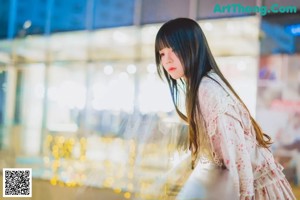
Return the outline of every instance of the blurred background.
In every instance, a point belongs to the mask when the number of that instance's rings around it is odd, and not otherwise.
[[[276,158],[285,168],[284,172],[297,194],[300,180],[300,2],[296,0],[265,0],[259,1],[225,0],[53,0],[0,0],[0,168],[21,167],[32,167],[33,181],[33,199],[151,199],[153,182],[159,188],[166,178],[165,173],[185,159],[188,152],[176,150],[179,145],[183,150],[187,127],[178,118],[173,107],[167,84],[157,77],[154,56],[154,40],[159,27],[168,20],[179,17],[187,17],[197,20],[205,33],[209,44],[220,68],[246,104],[265,132],[273,138],[272,150]],[[215,4],[225,5],[230,3],[239,3],[245,6],[270,6],[276,2],[281,6],[296,6],[298,13],[270,13],[263,16],[253,13],[213,13]],[[168,195],[176,194],[176,189],[172,188]]]

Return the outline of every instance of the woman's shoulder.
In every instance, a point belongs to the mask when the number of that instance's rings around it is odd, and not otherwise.
[[[233,108],[237,107],[236,104],[236,100],[235,102],[233,97],[232,99],[231,93],[226,89],[226,86],[224,82],[221,81],[223,80],[217,76],[219,75],[210,73],[211,78],[205,76],[202,80],[199,87],[198,96],[200,108],[202,112],[203,113],[207,113],[204,115],[215,116],[222,113],[223,113],[229,109],[229,108]]]
[[[199,92],[199,98],[205,100],[205,98],[214,99],[216,100],[222,98],[229,96],[229,93],[224,89],[224,85],[222,81],[216,73],[212,72],[211,72],[207,74],[209,75],[208,76],[204,76],[201,81],[200,84],[198,94]],[[210,77],[212,78],[209,78]]]
[[[231,91],[217,74],[212,74],[211,72],[210,76],[215,80],[204,76],[200,84],[199,91],[199,100],[200,108],[202,113],[206,118],[211,119],[216,117],[222,114],[227,113],[226,117],[227,116],[234,116],[235,119],[239,119],[245,128],[250,129],[251,124],[250,115],[241,103],[236,99]],[[217,82],[213,81],[216,80]]]

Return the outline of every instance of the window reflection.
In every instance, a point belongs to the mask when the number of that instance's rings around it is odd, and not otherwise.
[[[47,97],[47,129],[51,132],[76,132],[81,123],[82,111],[85,107],[86,97],[85,76],[84,63],[76,63],[78,64],[71,63],[66,64],[55,64],[50,66],[49,75],[49,79]]]
[[[40,36],[27,36],[26,38],[14,40],[12,47],[0,55],[9,55],[4,62],[16,64],[4,69],[5,75],[0,70],[0,84],[6,81],[7,92],[0,92],[0,102],[3,94],[6,101],[4,112],[0,106],[0,126],[6,118],[3,126],[9,128],[2,137],[17,156],[16,165],[21,166],[35,162],[34,176],[49,179],[52,185],[64,185],[71,187],[82,185],[111,188],[118,194],[125,190],[128,197],[136,190],[142,194],[153,193],[153,183],[159,190],[163,187],[168,176],[165,172],[181,164],[190,155],[183,151],[177,152],[178,148],[182,150],[187,149],[187,126],[179,119],[175,113],[167,83],[160,80],[157,74],[153,56],[155,35],[161,25],[144,25],[140,27],[129,27],[67,33],[56,33],[47,38]],[[205,31],[216,30],[212,33],[208,33],[208,38],[219,65],[229,80],[234,77],[233,85],[251,110],[255,108],[255,100],[257,61],[257,18],[245,17],[240,21],[233,19],[226,23],[222,20],[212,20],[203,25]],[[180,108],[184,113],[184,99],[180,99]],[[216,38],[228,38],[225,43]],[[9,46],[4,41],[0,46]],[[1,111],[5,116],[1,120]],[[239,45],[233,48],[232,44]]]

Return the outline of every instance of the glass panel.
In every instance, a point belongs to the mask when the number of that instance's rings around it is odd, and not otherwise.
[[[24,81],[22,85],[23,88],[21,101],[23,105],[22,108],[22,122],[24,129],[22,141],[24,148],[24,153],[32,155],[39,155],[41,146],[41,135],[43,115],[43,106],[44,92],[45,64],[30,64],[32,65],[23,66],[27,68],[21,70],[24,72]],[[37,141],[34,143],[32,143],[32,138],[35,138]]]
[[[21,155],[39,155],[41,146],[41,135],[43,115],[44,82],[45,64],[31,64],[27,65],[23,64],[18,66],[18,68],[8,68],[7,80],[8,84],[7,87],[8,91],[6,99],[8,103],[6,107],[6,111],[7,125],[9,125],[9,141],[12,146],[11,147],[17,156]],[[35,140],[34,144],[32,141],[33,137]]]
[[[10,9],[9,10],[10,3],[11,1],[4,0],[0,0],[0,22],[1,26],[0,33],[0,39],[5,38],[7,38],[8,30],[9,17],[9,13]]]
[[[51,13],[51,33],[55,32],[70,31],[78,30],[82,30],[86,29],[87,3],[89,1],[81,0],[66,1],[54,0],[49,1],[53,3]],[[47,5],[48,4],[44,3],[44,8],[46,4]],[[93,11],[88,11],[91,12]]]
[[[144,0],[142,1],[141,20],[141,24],[158,23],[167,21],[174,18],[181,17],[188,17],[189,15],[190,0],[184,0],[186,1],[178,0]],[[172,9],[169,8],[172,7]]]
[[[135,0],[108,0],[110,1],[104,0],[100,0],[102,1],[94,1],[94,10],[95,14],[94,19],[94,29],[97,29],[107,27],[115,27],[127,25],[132,25],[133,23],[135,11]]]
[[[15,10],[16,14],[15,29],[15,34],[17,38],[23,37],[27,35],[37,34],[41,34],[44,33],[46,20],[47,8],[46,4],[42,1],[36,0],[23,1],[17,0]]]
[[[4,144],[6,139],[5,124],[6,110],[6,106],[7,88],[7,70],[4,69],[8,66],[0,66],[0,149],[4,148],[5,144]]]
[[[216,61],[222,72],[227,79],[246,105],[253,117],[256,115],[256,101],[257,83],[258,63],[258,58],[253,56],[233,56],[229,57],[216,57]]]
[[[151,115],[152,114],[161,112],[165,113],[174,111],[174,107],[172,101],[167,82],[163,82],[158,76],[156,72],[156,66],[153,62],[149,62],[145,61],[140,64],[141,69],[139,76],[139,91],[138,96],[139,104],[139,111],[143,114],[147,115],[147,114]]]
[[[49,39],[49,50],[50,48],[49,54],[49,58],[50,60],[55,62],[56,61],[86,61],[88,58],[88,54],[87,56],[88,50],[87,46],[88,44],[88,33],[84,31],[80,31],[82,32],[75,32],[71,34],[69,33],[60,33],[52,34]]]
[[[137,66],[135,64],[126,62],[114,62],[112,63],[96,63],[90,64],[92,67],[90,87],[91,88],[89,106],[87,120],[88,124],[87,129],[93,131],[102,136],[114,136],[123,137],[124,131],[124,127],[129,116],[134,112],[135,85],[135,75]]]
[[[253,116],[255,116],[256,106],[256,87],[259,47],[259,42],[258,38],[259,34],[259,18],[255,16],[248,16],[250,17],[245,17],[225,19],[211,20],[199,21],[199,23],[207,37],[208,43],[213,53],[220,68],[228,80],[242,99],[250,111]]]
[[[259,43],[258,39],[259,33],[259,18],[255,16],[251,16],[249,17],[245,17],[225,19],[212,20],[198,21],[203,30],[205,34],[212,52],[216,56],[257,56],[259,53]],[[226,40],[223,39],[226,38]]]
[[[286,138],[282,138],[276,142],[278,143],[285,144],[292,143],[298,137],[288,132],[293,133],[289,126],[289,118],[297,117],[299,116],[294,116],[300,110],[299,103],[300,102],[299,81],[300,75],[298,62],[299,64],[300,54],[293,55],[266,55],[261,57],[260,62],[258,86],[257,107],[259,119],[263,127],[273,138],[278,137],[286,136]],[[286,132],[280,132],[280,129],[286,130]],[[295,130],[298,128],[295,125]]]
[[[27,36],[26,38],[20,39],[16,39],[12,42],[13,54],[13,58],[16,63],[29,63],[44,62],[46,59],[46,52],[47,38],[38,36]]]
[[[154,54],[154,46],[155,38],[161,24],[154,24],[152,25],[144,25],[141,29],[141,39],[140,43],[141,55],[141,59],[146,60],[150,60],[153,62],[155,61]]]
[[[103,30],[96,31],[92,33],[91,38],[91,54],[90,56],[92,60],[99,61],[125,60],[129,60],[136,59],[139,54],[137,47],[139,40],[139,30],[135,27],[124,27],[122,28],[118,28]]]
[[[12,46],[12,42],[8,40],[0,40],[0,67],[6,68],[3,66],[8,66],[9,63],[11,63]]]
[[[263,37],[261,37],[260,50],[262,55],[279,54],[293,54],[300,51],[300,43],[299,30],[300,18],[298,14],[279,14],[274,15],[269,15],[262,17],[260,27],[262,34],[263,32]]]
[[[55,134],[70,134],[72,135],[78,131],[81,126],[83,114],[85,106],[86,100],[86,96],[85,73],[86,75],[85,63],[71,63],[52,63],[49,70],[49,78],[47,98],[48,98],[47,105],[48,106],[47,113],[47,130]]]

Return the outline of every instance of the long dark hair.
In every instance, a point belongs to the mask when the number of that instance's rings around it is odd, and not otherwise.
[[[189,148],[194,156],[198,154],[200,142],[199,137],[206,130],[201,130],[199,124],[203,123],[203,120],[199,104],[198,93],[199,86],[202,79],[212,68],[224,82],[246,109],[249,113],[254,128],[256,133],[256,137],[259,145],[268,149],[271,143],[271,139],[268,135],[264,134],[259,126],[253,118],[243,102],[223,75],[217,65],[208,45],[206,38],[198,23],[191,19],[185,18],[176,18],[178,19],[171,20],[165,23],[159,30],[156,36],[155,45],[155,54],[157,69],[157,71],[161,79],[165,77],[168,83],[172,98],[176,111],[182,119],[188,123],[189,127]],[[161,59],[159,53],[159,51],[165,47],[172,48],[184,67],[185,81],[181,78],[178,80],[173,79],[161,65]],[[182,84],[185,86],[185,90],[186,96],[185,100],[186,114],[179,110],[179,89]]]

